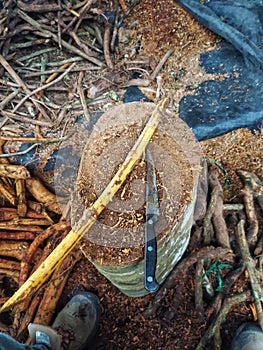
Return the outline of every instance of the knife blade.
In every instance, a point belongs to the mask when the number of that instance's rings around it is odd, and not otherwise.
[[[155,230],[154,226],[158,220],[159,214],[159,207],[157,185],[155,172],[155,168],[153,158],[149,150],[147,148],[146,153],[146,214],[145,237],[144,262],[144,286],[147,291],[151,292],[155,292],[159,288],[159,284],[157,281],[155,276],[157,260],[157,244]]]

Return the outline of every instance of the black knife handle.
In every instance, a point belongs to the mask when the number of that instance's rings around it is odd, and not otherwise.
[[[157,245],[154,226],[154,220],[150,219],[146,221],[145,247],[144,258],[144,265],[145,263],[144,271],[145,275],[144,276],[144,285],[146,290],[150,292],[154,292],[158,290],[159,286],[159,284],[156,279],[155,275],[157,259]]]

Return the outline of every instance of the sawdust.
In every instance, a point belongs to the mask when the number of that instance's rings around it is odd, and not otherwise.
[[[229,175],[229,185],[225,188],[224,193],[225,201],[230,202],[236,202],[240,200],[238,195],[243,185],[240,179],[236,173],[236,170],[241,169],[257,174],[263,180],[263,136],[258,132],[253,133],[253,132],[247,129],[237,129],[225,135],[204,141],[200,143],[204,153],[208,157],[217,161],[226,169]],[[224,183],[224,175],[222,172],[221,182]]]

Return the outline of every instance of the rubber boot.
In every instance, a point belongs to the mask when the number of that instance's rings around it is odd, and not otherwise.
[[[51,327],[34,324],[28,326],[30,337],[34,343],[43,342],[44,334],[50,339],[50,350],[82,350],[89,343],[96,333],[98,326],[100,315],[100,306],[98,297],[92,293],[88,292],[82,292],[75,295],[60,312],[57,316],[51,328]],[[38,337],[38,332],[42,333],[42,339]]]
[[[263,332],[259,326],[255,323],[250,322],[252,323],[245,323],[240,326],[236,331],[231,345],[231,350],[262,350],[263,348]]]

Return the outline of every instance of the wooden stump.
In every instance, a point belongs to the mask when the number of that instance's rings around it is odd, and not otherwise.
[[[158,254],[156,276],[159,283],[163,282],[169,273],[182,256],[189,242],[194,210],[200,166],[200,148],[192,133],[185,123],[174,114],[166,112],[162,117],[158,127],[148,146],[155,163],[160,210],[159,222],[155,225],[157,238]],[[124,293],[129,296],[142,296],[148,293],[144,288],[144,255],[145,207],[145,190],[146,168],[144,159],[140,160],[114,198],[104,210],[85,238],[87,258],[95,265],[97,269]],[[78,178],[78,190],[81,200],[74,199],[74,212],[83,211],[81,201],[88,207],[95,201],[112,177],[137,139],[155,107],[152,103],[133,102],[115,107],[104,113],[95,126],[88,140],[83,153]]]

